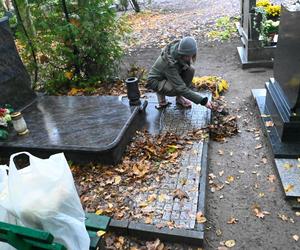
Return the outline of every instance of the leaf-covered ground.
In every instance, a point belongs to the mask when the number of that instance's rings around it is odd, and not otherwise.
[[[299,213],[292,210],[290,206],[284,198],[283,191],[274,166],[272,153],[265,134],[262,129],[259,114],[250,90],[256,88],[264,88],[265,82],[274,75],[272,69],[255,69],[241,70],[236,48],[242,43],[236,37],[230,42],[211,42],[207,40],[202,40],[202,36],[198,36],[199,46],[198,60],[195,65],[197,75],[201,76],[208,75],[215,75],[226,79],[230,84],[229,91],[224,94],[226,107],[231,116],[235,116],[238,127],[238,135],[217,141],[210,141],[209,150],[209,183],[207,199],[205,243],[204,249],[217,249],[221,250],[232,249],[300,249],[299,242],[300,229]],[[170,9],[175,10],[182,14],[184,7],[189,14],[192,8],[195,12],[202,7],[207,16],[228,14],[239,12],[239,1],[179,1],[158,1],[152,1],[156,8]],[[156,47],[142,49],[138,48],[129,55],[127,61],[133,62],[145,68],[149,69],[160,53],[160,44],[156,43]],[[159,248],[146,248],[146,242],[137,242],[131,238],[126,249],[159,249]],[[164,249],[201,249],[196,247],[164,243]],[[216,5],[227,6],[233,3],[234,11],[226,7],[223,13],[214,12],[222,7]],[[205,5],[210,5],[211,11],[205,11]],[[271,1],[278,3],[284,1]],[[187,30],[190,25],[185,25]]]

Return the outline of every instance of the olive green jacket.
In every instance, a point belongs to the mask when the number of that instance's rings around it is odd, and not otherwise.
[[[148,78],[148,82],[147,87],[157,92],[158,90],[159,83],[166,80],[170,82],[176,93],[188,99],[197,104],[205,105],[207,101],[207,98],[204,98],[195,92],[191,90],[183,80],[180,74],[185,70],[187,70],[190,66],[189,64],[181,60],[178,54],[179,39],[171,43],[164,48],[161,54],[156,61],[152,67],[149,73]]]

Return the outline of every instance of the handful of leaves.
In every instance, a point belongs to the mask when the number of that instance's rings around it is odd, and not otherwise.
[[[229,86],[228,82],[220,77],[216,76],[204,76],[200,77],[194,77],[192,81],[193,85],[199,89],[206,89],[210,90],[213,94],[214,99],[218,99],[221,93],[227,90],[228,90]]]

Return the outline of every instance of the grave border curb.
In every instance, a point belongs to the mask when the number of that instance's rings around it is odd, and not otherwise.
[[[175,243],[185,243],[191,245],[203,246],[204,240],[204,224],[196,224],[194,229],[187,229],[179,228],[169,229],[168,227],[164,227],[160,229],[153,225],[137,222],[126,220],[119,220],[111,219],[108,230],[116,233],[130,236],[137,237],[144,240],[154,240],[158,238],[164,241]],[[198,202],[198,206],[197,211],[205,213],[206,204],[205,203],[207,190],[206,189],[207,182],[208,164],[207,160],[208,158],[208,146],[209,140],[203,140],[203,150],[201,162],[201,171],[199,184],[200,190],[204,190],[199,193]]]

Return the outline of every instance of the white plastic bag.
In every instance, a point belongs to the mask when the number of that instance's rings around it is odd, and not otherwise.
[[[0,165],[0,221],[3,222],[13,224],[17,224],[16,217],[11,214],[4,206],[7,206],[9,202],[8,191],[8,178],[7,174],[8,166],[4,165]],[[14,250],[15,248],[6,243],[0,242],[0,249],[3,250]]]
[[[55,241],[62,244],[70,250],[89,250],[90,240],[85,227],[85,215],[76,190],[71,172],[63,153],[53,155],[48,159],[40,159],[26,152],[21,152],[11,156],[9,165],[8,188],[10,199],[10,204],[12,211],[21,221],[24,226],[43,230],[51,233],[54,237]],[[13,160],[16,155],[25,154],[29,156],[30,165],[20,170],[17,169]]]

